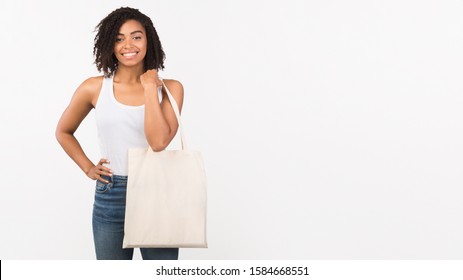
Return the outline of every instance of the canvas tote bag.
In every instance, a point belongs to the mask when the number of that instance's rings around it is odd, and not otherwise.
[[[199,151],[188,150],[182,128],[178,105],[168,89],[162,81],[178,121],[181,141],[181,150],[165,150],[155,153],[150,147],[129,149],[128,160],[128,176],[123,248],[207,248],[206,229],[206,177],[202,158]]]

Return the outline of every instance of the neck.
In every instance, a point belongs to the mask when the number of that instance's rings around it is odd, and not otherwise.
[[[140,77],[143,73],[143,65],[139,65],[132,67],[128,67],[121,65],[116,71],[114,75],[114,80],[118,82],[129,83],[135,83],[140,82]]]

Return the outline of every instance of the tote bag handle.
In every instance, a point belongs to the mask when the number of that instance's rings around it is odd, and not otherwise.
[[[166,90],[168,98],[171,104],[177,119],[178,123],[178,130],[180,133],[181,140],[181,144],[182,150],[188,150],[186,140],[183,131],[183,126],[182,126],[180,114],[178,105],[175,100],[173,96],[171,94],[169,90],[162,79],[161,79],[163,86]]]

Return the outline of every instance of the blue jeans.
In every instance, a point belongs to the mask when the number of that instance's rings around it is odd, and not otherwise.
[[[98,180],[96,183],[95,198],[93,208],[92,223],[96,257],[99,260],[130,260],[133,256],[133,248],[122,249],[124,233],[124,225],[126,198],[127,176],[122,176],[114,175],[111,177],[103,176],[101,177],[110,182],[107,184]],[[178,260],[179,248],[140,248],[141,253],[143,260]]]

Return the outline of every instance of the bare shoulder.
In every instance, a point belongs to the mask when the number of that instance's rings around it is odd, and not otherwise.
[[[82,82],[80,86],[77,89],[75,93],[75,97],[84,100],[89,103],[91,103],[92,107],[94,107],[98,98],[99,94],[100,93],[103,81],[104,76],[97,76],[95,77],[91,77]]]
[[[183,86],[179,81],[172,79],[163,79],[164,82],[166,86],[169,90],[176,102],[179,107],[180,112],[181,112],[183,105],[184,95],[184,91]],[[164,90],[163,90],[165,95],[166,94]],[[168,101],[168,97],[166,100]],[[169,107],[171,106],[166,106]]]
[[[183,86],[180,81],[172,79],[163,79],[163,80],[165,84],[168,88],[170,92],[174,95],[181,96],[183,96],[184,91]]]
[[[101,89],[102,84],[103,80],[103,76],[97,76],[95,77],[91,77],[82,82],[83,83],[79,86],[78,90],[80,90],[87,93],[98,93]]]

